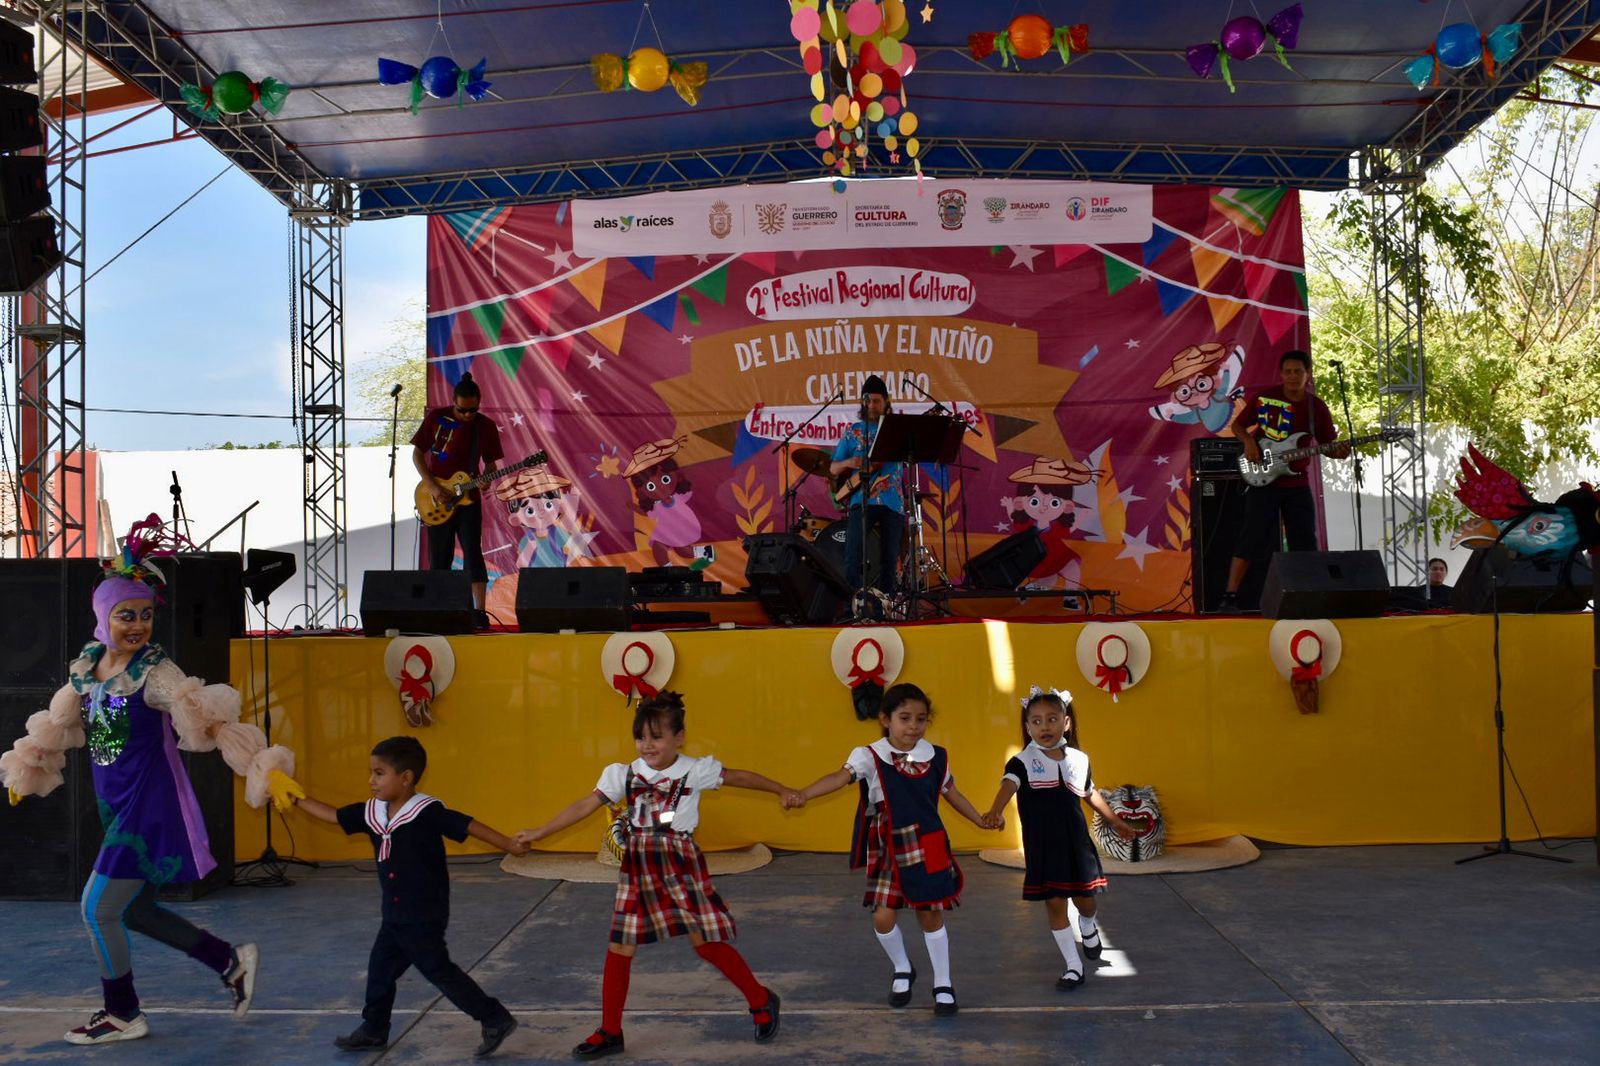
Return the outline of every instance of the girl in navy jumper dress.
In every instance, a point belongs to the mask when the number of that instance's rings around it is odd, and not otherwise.
[[[844,767],[819,779],[799,794],[802,803],[858,782],[861,794],[852,847],[852,868],[867,867],[868,885],[862,904],[872,909],[876,938],[894,966],[889,1004],[896,1008],[908,1005],[916,976],[897,924],[898,910],[907,905],[917,912],[934,974],[934,1011],[943,1017],[959,1010],[950,977],[948,936],[942,913],[958,905],[963,880],[940,817],[938,803],[941,796],[971,822],[986,827],[981,815],[956,787],[948,766],[948,752],[923,738],[933,712],[929,697],[918,686],[902,683],[886,690],[878,713],[884,736],[870,746],[853,748]]]
[[[1070,693],[1034,688],[1021,702],[1023,750],[1007,762],[1001,785],[984,821],[995,829],[1004,827],[1002,812],[1013,795],[1017,796],[1026,866],[1022,898],[1045,903],[1053,936],[1067,967],[1056,983],[1057,990],[1071,992],[1082,984],[1084,971],[1070,925],[1067,902],[1070,897],[1077,908],[1085,955],[1099,959],[1102,949],[1096,921],[1096,896],[1107,884],[1081,808],[1084,798],[1125,838],[1134,832],[1094,788],[1087,754],[1078,749]]]

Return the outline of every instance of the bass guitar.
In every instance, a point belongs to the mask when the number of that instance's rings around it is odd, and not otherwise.
[[[1246,454],[1239,455],[1238,468],[1244,481],[1255,488],[1265,486],[1288,474],[1303,472],[1308,459],[1315,455],[1322,455],[1342,446],[1355,446],[1378,441],[1389,443],[1412,437],[1414,431],[1406,427],[1388,427],[1377,433],[1324,444],[1302,446],[1300,442],[1310,435],[1304,432],[1292,434],[1283,441],[1273,442],[1260,442],[1262,457],[1260,463],[1252,463]]]
[[[547,453],[542,450],[515,463],[488,471],[476,477],[464,472],[458,472],[441,482],[450,494],[443,502],[435,499],[426,480],[419,482],[414,493],[415,510],[422,522],[429,526],[437,526],[449,520],[458,506],[471,505],[473,501],[466,494],[480,488],[497,479],[529,467],[543,464],[548,461]]]
[[[887,463],[869,463],[858,469],[842,473],[835,482],[832,494],[834,502],[841,508],[849,509],[851,497],[864,486],[870,486],[872,480]]]

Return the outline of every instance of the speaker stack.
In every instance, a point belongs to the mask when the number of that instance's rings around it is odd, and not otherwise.
[[[1190,445],[1192,602],[1195,613],[1215,613],[1225,589],[1229,566],[1243,526],[1245,486],[1236,463],[1243,452],[1243,443],[1234,437],[1202,437],[1192,439]],[[1254,604],[1261,583],[1260,567],[1254,559],[1239,597],[1242,605]]]
[[[2,86],[32,86],[39,79],[34,67],[34,38],[29,30],[0,18],[0,293],[20,293],[28,290],[60,264],[62,257],[54,219],[43,213],[52,203],[43,154],[20,154],[39,150],[44,142],[39,117],[39,98],[31,92]]]
[[[0,749],[25,733],[26,718],[45,707],[66,678],[65,665],[91,636],[94,620],[90,603],[100,564],[91,559],[0,561],[0,600],[10,608],[0,613]],[[45,798],[32,797],[0,816],[0,899],[76,900],[99,850],[102,831],[87,755],[81,749],[69,752],[63,772],[66,784]],[[244,618],[239,556],[230,553],[182,554],[161,563],[168,580],[151,636],[184,671],[212,683],[229,682],[229,637],[242,634]],[[231,881],[233,872],[233,775],[217,753],[179,753],[197,797],[218,869],[200,882],[172,887],[165,896],[194,899]]]

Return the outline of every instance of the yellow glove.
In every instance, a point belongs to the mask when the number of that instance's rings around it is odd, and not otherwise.
[[[274,808],[281,812],[286,810],[293,805],[295,800],[306,798],[306,792],[300,784],[280,770],[269,771],[267,784]]]
[[[7,789],[9,803],[12,807],[19,805],[24,797],[13,789],[8,786]]]

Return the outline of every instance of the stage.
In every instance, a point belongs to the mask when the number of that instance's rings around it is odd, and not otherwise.
[[[1271,620],[1252,618],[1142,619],[1152,650],[1149,673],[1115,702],[1080,674],[1074,650],[1083,622],[987,620],[901,626],[906,658],[900,678],[922,685],[936,703],[929,739],[950,749],[958,786],[982,809],[994,795],[1005,760],[1020,748],[1018,699],[1033,683],[1071,689],[1098,785],[1154,785],[1160,794],[1172,844],[1239,834],[1302,846],[1485,841],[1497,839],[1492,617],[1441,613],[1340,620],[1343,660],[1320,686],[1321,713],[1302,715],[1267,653]],[[434,725],[410,730],[383,667],[384,637],[316,636],[273,638],[270,649],[273,739],[297,750],[299,779],[313,796],[335,804],[366,799],[367,751],[381,737],[414,731],[430,752],[424,790],[505,831],[535,824],[592,789],[605,763],[632,760],[631,710],[600,670],[606,635],[491,633],[451,639],[455,676],[433,707]],[[858,722],[830,663],[836,628],[675,630],[675,668],[668,686],[686,694],[688,751],[801,786],[840,766],[849,749],[879,736],[876,722]],[[1590,614],[1505,615],[1501,633],[1507,752],[1545,837],[1587,837],[1595,834],[1592,672],[1595,624]],[[787,813],[769,795],[729,790],[708,803],[697,837],[708,851],[760,842],[780,850],[847,851],[856,796],[850,789]],[[368,842],[291,814],[294,854],[319,860],[369,858]],[[262,641],[232,643],[233,684],[244,694],[247,716],[262,705]],[[954,815],[948,821],[956,849],[1016,846],[1017,832],[984,833]],[[545,842],[552,851],[592,851],[603,829],[598,817]],[[242,859],[260,853],[264,821],[238,803],[236,851]],[[1526,840],[1535,834],[1513,784],[1508,781],[1510,836]],[[282,828],[274,828],[275,845],[288,852]]]

